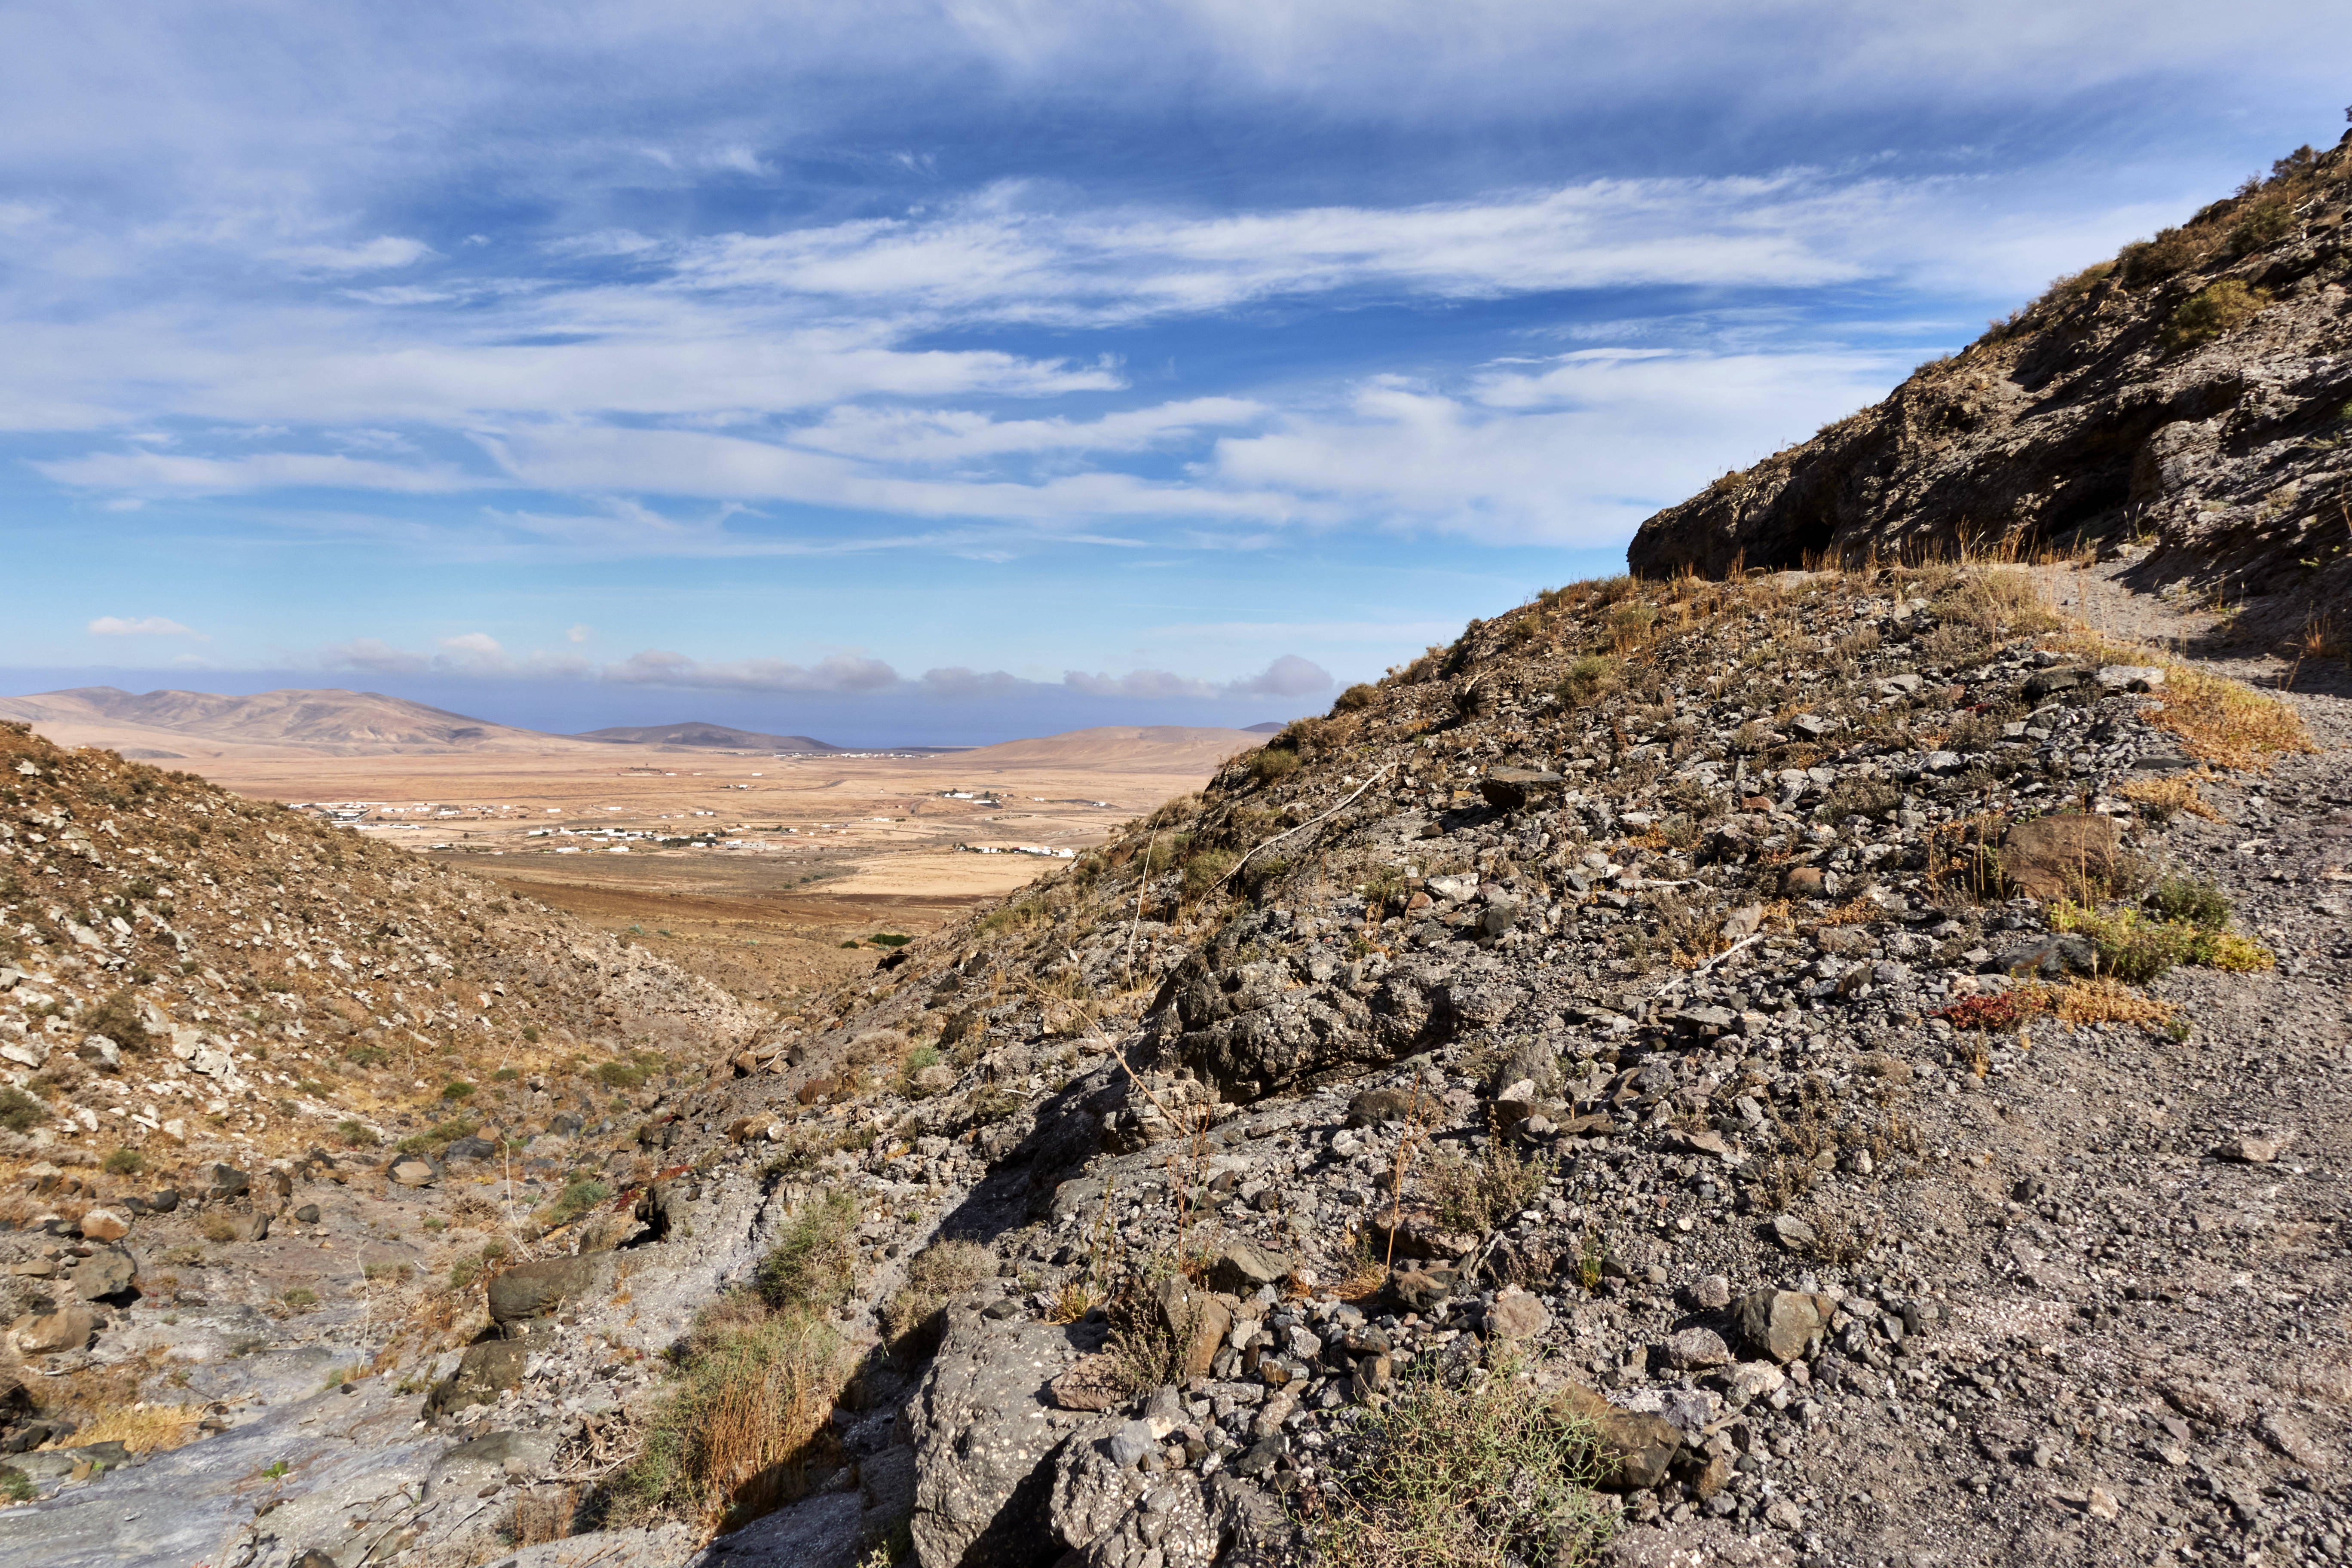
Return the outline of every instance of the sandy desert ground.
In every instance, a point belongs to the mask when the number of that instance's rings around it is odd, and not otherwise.
[[[1221,761],[1265,737],[1209,728],[1093,731],[932,757],[855,752],[818,758],[568,746],[540,753],[512,751],[372,756],[223,755],[177,763],[243,794],[298,805],[486,877],[646,943],[744,997],[778,1004],[872,965],[884,951],[866,943],[873,935],[929,931],[974,902],[1008,892],[1103,838],[1113,827],[1202,784]]]

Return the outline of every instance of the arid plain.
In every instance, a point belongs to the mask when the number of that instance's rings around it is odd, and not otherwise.
[[[876,963],[875,935],[926,933],[973,903],[1013,890],[1104,837],[1113,827],[1202,784],[1221,761],[1265,738],[1235,730],[1121,726],[947,753],[847,752],[805,756],[555,742],[544,749],[335,756],[233,746],[173,763],[249,796],[297,804],[505,885],[650,947],[749,1000],[779,1004]]]

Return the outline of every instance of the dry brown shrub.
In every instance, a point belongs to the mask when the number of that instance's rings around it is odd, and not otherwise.
[[[2168,1003],[2147,997],[2112,979],[2103,979],[2072,982],[2057,989],[2050,998],[2049,1010],[2062,1022],[2073,1027],[2105,1023],[2120,1023],[2143,1026],[2159,1026],[2172,1022],[2178,1010]]]
[[[2201,798],[2198,778],[2177,776],[2137,781],[2126,784],[2121,793],[2127,799],[2149,807],[2159,821],[2167,821],[2182,810],[2210,821],[2222,821],[2221,816]]]

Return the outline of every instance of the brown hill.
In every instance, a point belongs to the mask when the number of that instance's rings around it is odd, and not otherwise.
[[[578,734],[575,739],[600,742],[674,747],[826,753],[845,749],[807,736],[769,734],[701,721],[687,721],[661,726],[613,726]]]
[[[2352,144],[2321,153],[2305,147],[2275,164],[2271,178],[2063,280],[1961,352],[1924,364],[1885,400],[1645,521],[1630,547],[1629,564],[1642,576],[1801,564],[1824,557],[1921,558],[1993,540],[2101,548],[2130,560],[2135,587],[2221,591],[2244,605],[2238,630],[2263,636],[2290,635],[2352,593],[2342,446],[2352,428],[2352,314],[2346,311]]]
[[[1242,731],[1213,727],[1160,726],[1101,726],[1041,738],[1022,739],[957,752],[937,760],[962,771],[1004,767],[1083,767],[1101,771],[1147,773],[1208,772],[1234,753],[1260,744],[1263,737]]]
[[[285,689],[240,697],[167,689],[138,694],[102,685],[0,700],[0,717],[20,720],[61,745],[99,747],[149,759],[264,754],[352,755],[435,752],[543,751],[576,748],[577,741],[484,721],[384,694],[332,689]]]

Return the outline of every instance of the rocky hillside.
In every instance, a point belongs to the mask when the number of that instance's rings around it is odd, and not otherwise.
[[[16,1100],[0,1157],[86,1163],[124,1148],[157,1165],[299,1154],[312,1144],[373,1146],[463,1110],[495,1131],[528,1118],[508,1086],[525,1072],[572,1054],[625,1059],[632,1051],[708,1047],[748,1036],[752,1023],[723,992],[563,916],[307,816],[100,752],[62,752],[17,725],[0,726],[0,1050],[13,1070]]]
[[[0,1546],[58,1562],[327,1562],[855,1564],[1722,1563],[2009,1562],[2336,1560],[2347,1521],[2332,1477],[2352,1426],[2342,1205],[2352,942],[2352,724],[2337,698],[2263,695],[2207,668],[2085,631],[2045,607],[2100,586],[2090,572],[1933,568],[1585,584],[1545,595],[1289,729],[1044,885],[890,956],[868,980],[633,1108],[672,1162],[603,1208],[514,1223],[497,1175],[450,1163],[425,1187],[299,1166],[275,1210],[299,1247],[465,1246],[395,1332],[341,1301],[235,1320],[173,1302],[144,1260],[132,1296],[80,1356],[153,1403],[211,1390],[214,1433],[95,1476],[86,1432],[54,1436],[19,1459],[35,1502],[0,1512]],[[35,1261],[78,1279],[89,1235]]]
[[[2335,1549],[2343,1513],[2321,1475],[2348,1433],[2336,1201],[2352,952],[2352,792],[2341,703],[2285,701],[2059,620],[2027,572],[1931,569],[1584,586],[1545,596],[1288,731],[1036,891],[916,948],[749,1079],[733,1134],[776,1149],[771,1170],[860,1195],[866,1367],[843,1473],[902,1478],[830,1518],[802,1503],[719,1540],[731,1552],[809,1563],[909,1509],[902,1547],[922,1563],[1290,1562],[1369,1552],[1374,1561],[1880,1562],[1973,1541],[1998,1562]],[[983,1247],[928,1363],[891,1337],[944,1237]],[[1599,1456],[1554,1476],[1601,1481],[1599,1496],[1464,1458],[1573,1416]],[[1399,1502],[1404,1475],[1427,1476],[1458,1531]]]
[[[2352,327],[2351,143],[2319,153],[2305,146],[2188,220],[2063,280],[1958,353],[1926,363],[1884,401],[1646,521],[1629,551],[1633,569],[1645,575],[1796,565],[1828,558],[1919,559],[1965,547],[2088,543],[2131,555],[2135,584],[2243,605],[2242,632],[2266,641],[2316,631],[2321,645],[2343,642],[2352,581]]]

